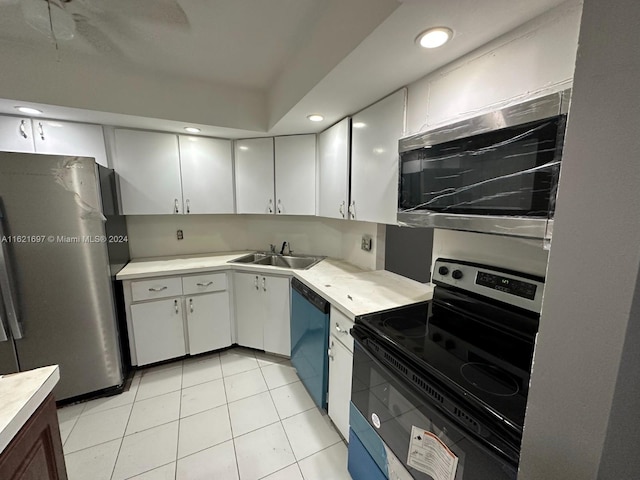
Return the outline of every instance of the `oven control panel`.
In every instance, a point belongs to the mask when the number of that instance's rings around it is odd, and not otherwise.
[[[432,281],[436,284],[442,284],[451,286],[510,304],[531,311],[540,313],[545,279],[496,267],[455,260],[443,259],[436,259]]]

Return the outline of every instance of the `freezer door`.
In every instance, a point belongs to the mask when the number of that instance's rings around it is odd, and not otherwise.
[[[118,340],[111,281],[109,271],[103,214],[101,208],[95,162],[89,158],[0,153],[0,193],[4,206],[8,262],[12,270],[19,314],[24,338],[15,340],[19,364],[22,371],[54,363],[60,366],[61,379],[54,392],[58,400],[118,385],[123,381],[120,349]]]

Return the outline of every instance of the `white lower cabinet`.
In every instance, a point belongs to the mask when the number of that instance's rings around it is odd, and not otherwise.
[[[231,345],[231,331],[230,314],[228,293],[226,291],[185,297],[188,339],[188,352],[193,355],[222,348]]]
[[[354,323],[340,312],[332,307],[330,317],[331,332],[329,338],[329,365],[328,410],[329,416],[347,443],[349,438],[349,417],[352,375],[353,351],[353,342],[348,332]]]
[[[264,329],[264,351],[287,356],[291,356],[290,331],[290,282],[288,277],[267,276],[263,276],[263,291],[266,302],[265,306]]]
[[[135,342],[135,351],[137,359],[137,365],[144,365],[186,355],[182,306],[182,300],[178,298],[170,298],[131,305],[131,320]]]
[[[130,343],[133,364],[141,366],[190,354],[194,355],[226,347],[231,345],[231,326],[230,301],[227,289],[227,273],[216,272],[211,274],[147,279],[125,282],[125,296],[129,313]]]
[[[290,356],[290,304],[289,277],[284,277],[242,272],[235,272],[234,277],[235,314],[237,330],[237,344],[282,355]]]

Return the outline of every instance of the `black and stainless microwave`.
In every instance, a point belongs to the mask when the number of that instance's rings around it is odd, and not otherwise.
[[[518,104],[403,139],[399,141],[400,167],[399,206],[398,219],[400,223],[541,238],[548,236],[548,220],[553,218],[570,91],[566,90]]]

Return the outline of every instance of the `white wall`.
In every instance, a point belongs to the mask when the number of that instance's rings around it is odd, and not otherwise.
[[[409,86],[407,116],[407,134],[411,135],[434,127],[440,124],[453,122],[512,103],[521,102],[526,99],[570,87],[575,61],[582,3],[577,0],[570,0],[414,83]]]
[[[283,241],[290,242],[292,250],[296,253],[323,255],[345,260],[366,270],[382,268],[382,258],[384,254],[384,226],[371,223],[300,216],[292,217],[269,215],[152,215],[146,216],[127,216],[127,223],[131,258],[183,255],[240,250],[268,250],[270,244],[276,244],[279,252]],[[362,234],[373,236],[373,250],[367,253],[359,248]],[[184,231],[184,239],[179,241],[175,235],[178,228]]]

